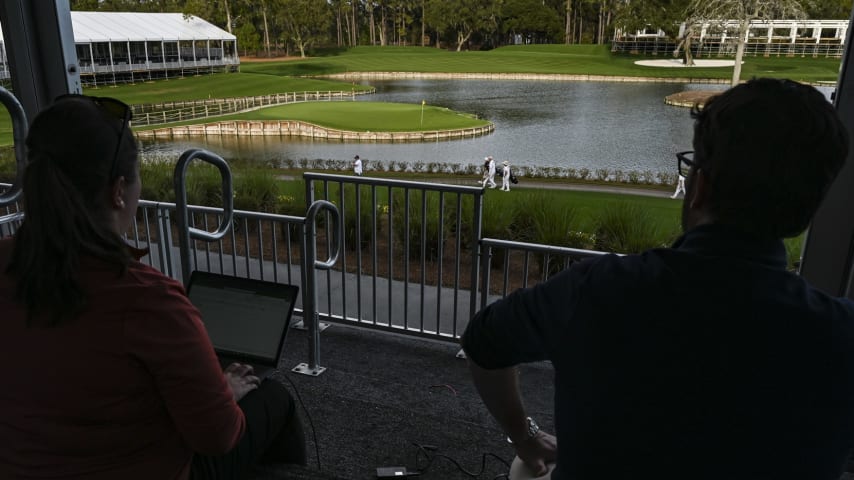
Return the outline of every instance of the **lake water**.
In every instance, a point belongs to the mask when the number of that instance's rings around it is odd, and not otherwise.
[[[498,161],[509,160],[511,164],[596,169],[672,171],[676,164],[674,152],[691,149],[692,123],[687,108],[664,105],[666,95],[686,90],[726,88],[722,85],[546,81],[457,80],[380,80],[367,82],[377,88],[377,94],[358,97],[358,101],[383,101],[438,105],[462,112],[474,113],[495,123],[495,133],[477,138],[423,143],[348,143],[290,137],[202,137],[173,141],[141,141],[142,151],[177,156],[187,148],[205,148],[231,160],[238,159],[277,163],[285,159],[331,159],[348,160],[357,154],[367,162],[441,162],[465,164],[481,164],[485,155],[492,155]],[[823,92],[829,96],[831,88],[824,88]]]

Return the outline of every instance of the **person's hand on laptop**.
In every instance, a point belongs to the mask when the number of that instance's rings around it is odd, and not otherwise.
[[[232,391],[235,401],[239,401],[249,392],[257,388],[260,383],[260,379],[253,374],[253,367],[249,365],[237,363],[231,363],[224,371],[224,375],[227,382]]]

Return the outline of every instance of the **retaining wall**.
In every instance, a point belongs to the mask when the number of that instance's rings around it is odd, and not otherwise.
[[[405,132],[363,132],[332,129],[301,121],[279,120],[281,121],[225,121],[213,123],[170,127],[135,132],[138,138],[167,138],[216,135],[260,136],[296,136],[335,140],[362,142],[418,142],[482,136],[494,132],[494,124],[478,127],[448,130]]]
[[[632,83],[689,83],[712,84],[725,84],[730,83],[730,79],[690,78],[686,77],[661,78],[653,77],[615,76],[578,74],[544,74],[522,73],[434,73],[412,72],[351,72],[345,73],[325,75],[324,78],[349,79],[459,79],[502,80],[563,81],[627,82]]]

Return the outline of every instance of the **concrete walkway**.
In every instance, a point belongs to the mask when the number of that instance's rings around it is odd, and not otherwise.
[[[518,189],[525,190],[525,189],[566,190],[596,192],[666,198],[672,195],[671,191],[628,186],[624,184],[606,185],[599,184],[543,182],[536,179],[530,179],[520,178],[519,184],[511,186],[511,192]],[[461,175],[450,175],[446,177],[418,178],[410,178],[404,179],[432,183],[438,183],[456,185],[481,186],[480,180],[471,176]],[[276,178],[290,181],[298,179],[292,175],[281,175]],[[370,171],[364,175],[369,176]],[[496,187],[495,192],[500,190]]]

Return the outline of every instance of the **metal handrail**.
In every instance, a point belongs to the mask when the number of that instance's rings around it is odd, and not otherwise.
[[[326,369],[320,365],[319,339],[320,329],[315,269],[330,270],[337,262],[341,246],[342,230],[339,211],[335,204],[325,200],[317,200],[310,205],[307,211],[303,226],[302,249],[306,256],[302,272],[304,285],[303,294],[303,320],[309,334],[309,363],[301,364],[294,368],[293,372],[314,376],[320,375]],[[327,260],[322,262],[316,259],[317,253],[316,239],[317,235],[316,223],[317,215],[323,210],[328,211],[332,224],[327,224],[327,228],[332,230],[333,239],[330,254]]]
[[[177,161],[174,173],[173,181],[176,194],[176,213],[178,225],[182,273],[182,281],[186,287],[189,280],[192,269],[190,257],[190,238],[197,239],[209,242],[219,240],[229,231],[233,216],[233,179],[231,171],[227,163],[222,157],[202,149],[191,149],[184,152]],[[186,174],[189,162],[197,158],[217,167],[221,173],[222,181],[223,214],[221,222],[217,230],[212,232],[190,227],[188,215],[186,187]]]
[[[0,207],[15,203],[19,198],[22,192],[22,183],[23,175],[26,164],[26,150],[25,141],[27,133],[28,125],[26,114],[21,104],[13,94],[3,87],[0,87],[0,100],[9,112],[12,122],[14,147],[16,159],[16,174],[15,179],[10,189],[0,196]],[[8,215],[0,217],[0,223],[10,220]]]

